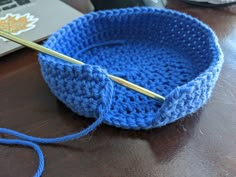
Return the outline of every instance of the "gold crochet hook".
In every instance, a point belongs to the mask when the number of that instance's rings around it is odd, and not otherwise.
[[[68,62],[75,64],[83,65],[86,64],[82,62],[73,58],[69,57],[65,55],[52,50],[42,46],[33,42],[22,39],[16,36],[4,31],[0,30],[0,36],[1,36],[17,43],[22,45],[33,49],[40,52],[50,55]],[[163,102],[164,102],[165,98],[164,97],[149,90],[130,82],[121,78],[108,74],[108,77],[119,84],[129,88],[147,96],[160,101]]]

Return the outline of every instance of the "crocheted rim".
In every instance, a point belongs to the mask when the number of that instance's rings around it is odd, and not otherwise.
[[[219,44],[218,38],[217,37],[213,30],[207,25],[200,21],[196,18],[189,15],[172,10],[168,10],[168,13],[173,13],[171,14],[181,16],[187,20],[190,20],[195,25],[201,26],[203,30],[205,30],[208,35],[208,39],[212,41],[211,43],[211,47],[216,49],[214,52],[214,56],[212,60],[212,61],[207,69],[194,79],[178,87],[177,87],[169,93],[166,97],[166,99],[159,110],[159,116],[161,116],[157,119],[154,119],[152,123],[154,127],[158,127],[174,122],[180,118],[186,116],[186,112],[185,114],[183,114],[184,108],[180,109],[179,114],[173,119],[174,118],[167,114],[171,110],[171,106],[173,110],[173,105],[168,104],[168,102],[173,103],[173,98],[182,100],[184,101],[190,93],[188,92],[192,87],[193,89],[196,82],[200,82],[205,85],[208,79],[209,81],[209,77],[212,79],[213,83],[212,87],[207,89],[205,94],[209,95],[210,96],[217,81],[224,61],[224,56]],[[187,109],[189,115],[195,112],[201,107],[209,100],[207,99],[198,99],[199,101],[197,105],[191,109]],[[166,11],[162,9],[161,11]],[[212,74],[214,73],[215,75]]]
[[[165,102],[161,106],[158,111],[156,119],[151,122],[149,126],[145,127],[145,129],[153,128],[162,126],[175,121],[182,117],[186,116],[186,114],[190,114],[196,111],[205,104],[208,98],[201,99],[196,97],[197,103],[192,109],[186,109],[182,104],[181,106],[179,102],[175,102],[175,100],[182,100],[188,102],[187,97],[189,93],[189,90],[194,90],[194,83],[199,82],[202,84],[206,84],[206,83],[209,78],[213,80],[213,85],[205,90],[205,93],[200,94],[204,96],[211,95],[212,90],[218,78],[223,62],[223,54],[220,48],[217,37],[210,27],[205,24],[197,19],[189,15],[172,10],[168,9],[159,9],[147,7],[134,7],[136,8],[115,9],[95,12],[82,16],[79,20],[81,23],[86,22],[89,26],[88,22],[93,19],[107,17],[105,16],[124,14],[135,14],[152,12],[153,13],[164,13],[169,15],[176,16],[180,17],[192,22],[192,25],[201,26],[205,34],[207,34],[211,47],[215,49],[213,55],[214,56],[208,68],[198,76],[194,79],[189,82],[182,85],[172,90],[169,94],[165,96],[166,98]],[[64,33],[64,30],[69,27],[73,28],[74,23],[72,22],[64,26],[48,39],[49,42],[53,38],[59,34]],[[174,118],[171,113],[176,108],[180,111],[176,114]],[[105,123],[112,125],[115,125],[110,122],[105,118]],[[144,127],[127,127],[130,128],[139,129]],[[63,65],[74,65],[69,63],[63,63]],[[114,126],[125,128],[121,125],[116,125]],[[47,41],[45,44],[47,48]],[[77,21],[77,19],[73,21]],[[214,73],[214,75],[211,74]]]

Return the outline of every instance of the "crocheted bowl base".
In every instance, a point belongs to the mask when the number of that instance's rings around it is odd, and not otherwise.
[[[219,74],[223,61],[222,54],[218,44],[217,39],[211,29],[197,20],[184,14],[170,10],[163,10],[143,7],[104,11],[92,13],[75,20],[64,27],[50,37],[44,45],[47,47],[60,52],[77,59],[90,65],[76,66],[43,54],[39,57],[43,77],[56,97],[64,103],[75,112],[86,117],[97,117],[103,113],[105,123],[118,127],[130,129],[146,129],[163,126],[196,111],[207,101],[210,96]],[[161,104],[154,100],[113,82],[107,77],[107,73],[118,76],[162,95],[166,97],[165,102]]]

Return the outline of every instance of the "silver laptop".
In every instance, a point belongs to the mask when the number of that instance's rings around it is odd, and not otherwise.
[[[0,29],[10,32],[15,35],[28,40],[37,42],[42,40],[46,38],[51,34],[56,31],[63,26],[74,19],[79,18],[83,14],[68,5],[63,2],[59,0],[0,0]],[[17,50],[23,47],[20,45],[0,37],[0,57],[9,53]]]

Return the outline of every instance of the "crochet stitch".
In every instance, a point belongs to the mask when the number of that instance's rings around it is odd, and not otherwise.
[[[67,105],[71,110],[81,115],[88,117],[96,117],[98,105],[108,103],[107,110],[104,114],[104,123],[118,127],[129,129],[146,129],[163,126],[198,110],[209,98],[220,72],[223,61],[222,53],[218,45],[217,38],[210,28],[196,19],[185,14],[170,10],[143,7],[141,8],[132,8],[95,12],[84,16],[75,20],[61,29],[49,38],[44,46],[80,60],[91,66],[75,66],[47,55],[41,54],[39,58],[43,76],[48,85],[57,98]],[[101,74],[105,71],[111,74],[118,76],[167,97],[165,101],[161,106],[157,101],[135,92],[117,84],[108,82],[109,78],[100,80],[92,73],[94,82],[90,82],[90,78],[83,77],[84,72],[95,67]],[[100,85],[107,87],[106,91],[101,93],[101,98],[97,97],[99,93]],[[76,86],[83,84],[85,89],[82,91]],[[111,105],[107,95],[112,95],[112,101]]]

